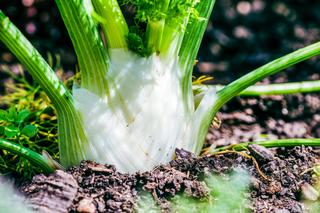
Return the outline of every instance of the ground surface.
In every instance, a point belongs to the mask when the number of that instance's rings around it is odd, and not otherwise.
[[[243,168],[251,174],[250,182],[249,209],[253,212],[303,212],[306,208],[299,202],[301,186],[307,183],[311,183],[311,173],[306,171],[313,166],[319,156],[311,148],[297,147],[289,150],[281,149],[270,151],[268,156],[257,156],[253,150],[249,153],[255,157],[257,164],[250,158],[243,154],[235,153],[198,158],[184,152],[177,152],[177,159],[164,166],[160,166],[149,172],[130,175],[118,173],[113,166],[97,164],[93,162],[82,162],[80,166],[69,170],[68,174],[60,171],[48,177],[41,175],[34,177],[33,183],[24,188],[24,192],[27,196],[29,201],[35,209],[48,213],[67,212],[98,212],[133,212],[137,199],[137,195],[142,189],[151,193],[164,212],[171,212],[171,207],[168,200],[178,193],[185,192],[189,197],[202,198],[207,197],[207,189],[203,181],[204,175],[215,174],[219,175],[229,173],[235,169]]]
[[[319,156],[308,148],[298,147],[289,151],[281,149],[273,150],[274,157],[269,161],[258,161],[261,170],[271,181],[266,180],[257,172],[257,168],[251,160],[237,154],[230,154],[213,158],[193,159],[182,159],[172,162],[170,166],[159,167],[152,173],[139,174],[132,176],[118,174],[111,166],[104,167],[89,163],[84,163],[77,169],[70,171],[75,176],[75,180],[70,176],[69,200],[65,200],[64,206],[72,205],[72,209],[78,209],[82,201],[82,205],[102,211],[108,207],[112,211],[119,208],[130,209],[135,198],[135,188],[145,186],[146,190],[155,191],[156,195],[161,198],[163,194],[173,194],[181,190],[186,190],[197,196],[201,196],[202,190],[194,190],[194,186],[202,186],[194,179],[208,168],[217,173],[230,171],[233,166],[247,168],[253,176],[252,181],[251,193],[252,209],[258,212],[268,211],[289,212],[302,212],[302,206],[298,201],[300,197],[300,188],[303,183],[310,181],[310,173],[300,174],[319,160]],[[281,1],[271,0],[234,1],[228,0],[218,1],[199,54],[199,62],[195,75],[209,74],[215,77],[211,83],[217,83],[226,84],[253,69],[275,58],[320,39],[320,15],[319,11],[320,2],[315,0],[285,0]],[[303,138],[320,137],[320,97],[319,93],[304,95],[277,96],[256,98],[236,98],[224,107],[218,116],[222,121],[220,129],[211,128],[207,138],[207,145],[213,145],[219,146],[242,142],[264,139],[287,138]],[[53,56],[53,63],[56,69],[63,67],[66,72],[74,71],[76,61],[67,35],[53,1],[18,1],[0,0],[0,9],[4,11],[32,41],[44,56],[49,52],[53,55],[60,54],[60,59]],[[319,56],[286,71],[270,77],[262,82],[264,84],[271,83],[288,82],[320,79],[320,67]],[[7,64],[13,67],[17,64],[16,59],[0,44],[0,65]],[[47,179],[42,175],[36,181],[45,188]],[[2,81],[7,77],[0,71],[0,93],[3,92]],[[77,194],[72,190],[78,183],[80,190]],[[30,196],[35,193],[32,189],[28,188],[27,192]],[[161,204],[167,209],[165,200],[161,200]],[[82,200],[93,195],[93,199]],[[29,6],[28,2],[36,2]],[[163,175],[160,171],[167,171]]]

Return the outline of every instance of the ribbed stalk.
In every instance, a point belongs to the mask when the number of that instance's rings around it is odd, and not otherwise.
[[[90,149],[90,145],[88,141],[83,122],[82,118],[78,111],[74,110],[74,106],[66,105],[63,111],[58,112],[58,122],[59,142],[60,162],[63,166],[67,168],[71,166],[78,165],[83,160],[94,160],[92,159],[88,159],[88,157],[85,153]]]
[[[103,19],[101,23],[100,23],[102,27],[107,43],[108,48],[120,48],[127,49],[127,36],[129,31],[128,28],[126,21],[118,4],[117,0],[92,0],[94,7],[97,12],[102,18]]]
[[[163,35],[163,31],[165,23],[164,19],[159,21],[149,21],[147,27],[146,31],[147,43],[147,47],[150,52],[155,52],[159,54],[160,53],[161,43]]]
[[[176,57],[176,56],[179,51],[179,47],[180,49],[182,39],[181,38],[183,35],[183,33],[178,30],[176,26],[171,26],[170,23],[165,23],[166,27],[162,30],[163,32],[161,42],[160,51],[161,55],[164,55],[170,58],[171,57]],[[168,22],[167,19],[166,22]]]
[[[250,86],[254,84],[268,76],[276,73],[293,65],[317,55],[320,54],[320,42],[307,46],[287,55],[277,59],[249,73],[235,81],[226,86],[225,88],[218,92],[219,98],[219,102],[223,105],[232,98],[240,93]]]
[[[163,30],[164,32],[165,24],[165,16],[163,19],[157,20],[148,20],[146,31],[146,38],[147,48],[152,52],[156,52],[159,54],[160,54],[162,46]],[[158,2],[156,3],[158,3],[157,7],[161,8],[162,13],[166,14],[170,3],[170,0],[162,0]]]
[[[219,152],[228,150],[241,151],[246,150],[249,145],[259,145],[267,148],[284,147],[304,146],[311,146],[316,147],[320,146],[320,139],[276,139],[278,140],[262,141],[248,142],[231,145],[210,150],[210,149],[205,153],[208,154],[214,154]]]
[[[179,58],[181,66],[184,71],[182,79],[182,89],[185,102],[187,103],[191,109],[193,106],[193,98],[189,95],[192,94],[192,74],[195,61],[197,55],[199,50],[202,39],[204,34],[211,14],[216,0],[202,0],[196,5],[196,9],[199,13],[199,16],[205,19],[201,21],[193,21],[187,25],[185,34],[182,42],[181,47],[179,54]]]
[[[76,0],[56,0],[59,10],[70,36],[77,56],[81,74],[81,86],[102,97],[108,94],[108,84],[106,79],[108,67],[108,57],[96,25],[93,20],[90,13],[92,13],[93,9],[90,1]]]
[[[199,12],[199,17],[203,18],[205,20],[199,20],[193,21],[188,24],[186,28],[186,32],[184,36],[181,48],[179,53],[181,65],[185,68],[186,72],[191,73],[192,73],[195,61],[196,58],[200,47],[201,42],[209,21],[215,2],[215,0],[202,0],[196,5],[195,9]]]
[[[320,54],[320,42],[307,46],[289,54],[275,60],[255,70],[236,80],[225,87],[217,93],[218,97],[212,108],[207,114],[206,119],[202,120],[201,128],[199,134],[199,148],[204,142],[205,136],[213,118],[223,105],[227,103],[231,99],[239,94],[247,88],[268,76],[276,73],[293,65],[317,55]],[[202,150],[198,150],[197,149],[198,153]]]
[[[49,174],[54,172],[56,168],[44,157],[41,155],[33,151],[18,144],[0,138],[0,149],[3,149],[8,151],[19,156],[20,157],[22,157],[28,160],[34,165],[42,169],[44,173]]]
[[[249,96],[270,95],[285,95],[299,93],[304,93],[319,92],[320,90],[320,80],[316,80],[318,81],[309,81],[290,83],[284,83],[265,85],[260,85],[252,86],[248,88],[239,94],[239,95],[244,96]]]
[[[317,80],[313,81],[294,82],[290,83],[282,83],[263,85],[257,85],[251,86],[246,89],[237,95],[244,96],[252,96],[273,95],[286,95],[300,93],[305,93],[320,92],[320,80]],[[199,91],[196,93],[201,93],[206,91],[211,87],[215,87],[217,91],[223,90],[222,89],[226,86],[220,85],[195,85],[194,87],[193,85],[193,90]]]

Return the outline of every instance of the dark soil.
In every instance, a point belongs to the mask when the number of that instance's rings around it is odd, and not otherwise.
[[[237,143],[241,141],[245,142],[250,141],[266,139],[291,138],[320,138],[320,95],[317,93],[304,95],[300,94],[284,96],[279,95],[275,96],[256,98],[248,98],[238,97],[236,98],[226,105],[218,115],[222,123],[221,127],[219,129],[211,128],[207,137],[207,144],[214,144],[218,146],[222,146]]]
[[[65,173],[60,170],[48,177],[41,175],[34,177],[32,183],[23,189],[33,208],[51,213],[76,212],[90,213],[99,212],[133,212],[138,192],[142,189],[151,193],[164,212],[170,212],[170,198],[178,193],[183,192],[192,197],[203,198],[207,195],[207,189],[202,181],[204,176],[211,174],[219,174],[228,173],[237,168],[247,169],[251,176],[250,198],[251,204],[249,208],[254,212],[303,212],[303,204],[299,202],[301,184],[312,182],[311,174],[306,171],[316,163],[319,156],[309,147],[296,147],[292,149],[263,150],[268,153],[267,159],[263,156],[257,156],[257,152],[251,151],[250,156],[256,156],[252,158],[242,153],[232,153],[198,158],[182,150],[177,150],[177,159],[166,165],[160,166],[149,172],[139,173],[131,175],[118,173],[113,166],[103,165],[88,161],[82,162],[80,166],[72,168]],[[258,162],[259,167],[255,164],[253,158]],[[262,147],[253,147],[262,149]]]

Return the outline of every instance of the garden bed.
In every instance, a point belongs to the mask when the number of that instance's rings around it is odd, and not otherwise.
[[[82,162],[80,166],[69,169],[68,174],[61,171],[56,172],[48,177],[41,175],[34,177],[32,184],[25,187],[23,191],[27,196],[29,201],[35,209],[46,212],[80,212],[133,212],[137,204],[137,194],[142,189],[151,193],[154,198],[164,212],[171,212],[170,198],[179,193],[184,193],[191,197],[205,199],[208,193],[206,186],[202,181],[205,175],[213,174],[218,175],[226,174],[241,168],[249,172],[250,178],[249,203],[246,207],[254,212],[304,212],[305,208],[301,200],[301,186],[313,183],[309,169],[319,160],[319,154],[313,151],[312,148],[298,147],[291,149],[279,149],[273,150],[271,156],[258,156],[254,153],[250,153],[256,157],[258,164],[254,164],[254,160],[238,153],[234,153],[197,158],[191,154],[177,149],[177,159],[166,165],[160,166],[149,172],[139,172],[131,175],[118,173],[113,166],[97,164],[89,161]]]

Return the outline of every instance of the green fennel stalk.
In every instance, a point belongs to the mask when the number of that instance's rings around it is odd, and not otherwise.
[[[238,79],[226,86],[221,90],[217,92],[218,97],[215,103],[212,102],[213,106],[205,118],[202,122],[202,126],[199,137],[200,139],[199,144],[197,148],[196,153],[200,153],[202,148],[206,133],[206,131],[209,127],[212,120],[221,107],[225,104],[231,99],[243,91],[250,86],[254,84],[268,76],[276,73],[291,66],[314,56],[320,54],[320,42],[316,43],[300,49],[284,56],[274,60],[275,61],[270,62],[263,66],[258,68]]]
[[[81,79],[81,87],[85,88],[100,96],[105,96],[108,92],[108,85],[106,77],[106,73],[108,69],[108,57],[99,34],[97,27],[97,25],[92,18],[91,14],[93,11],[93,7],[90,1],[72,0],[68,1],[60,0],[56,0],[56,3],[59,9],[61,15],[66,26],[73,44],[77,57],[82,78]]]
[[[298,93],[306,93],[319,92],[320,90],[320,80],[316,80],[312,81],[306,81],[290,83],[280,83],[264,85],[257,85],[251,86],[244,90],[238,95],[242,96],[251,96],[272,95],[286,95]],[[209,89],[212,85],[195,85],[194,84],[193,89],[198,94],[200,94],[204,92]],[[223,90],[222,89],[226,86],[218,85],[214,85],[215,86],[217,91]]]
[[[311,139],[279,139],[266,141],[262,141],[246,142],[227,146],[218,148],[210,148],[205,152],[208,154],[214,154],[218,153],[222,151],[230,150],[237,151],[241,151],[246,150],[249,145],[259,145],[267,148],[284,147],[305,146],[310,146],[319,147],[320,145],[320,139],[315,139],[309,138]]]
[[[3,149],[11,152],[27,159],[33,164],[36,166],[37,166],[42,169],[44,173],[49,174],[55,171],[57,169],[56,168],[48,159],[41,155],[33,151],[15,143],[0,138],[0,149]]]

